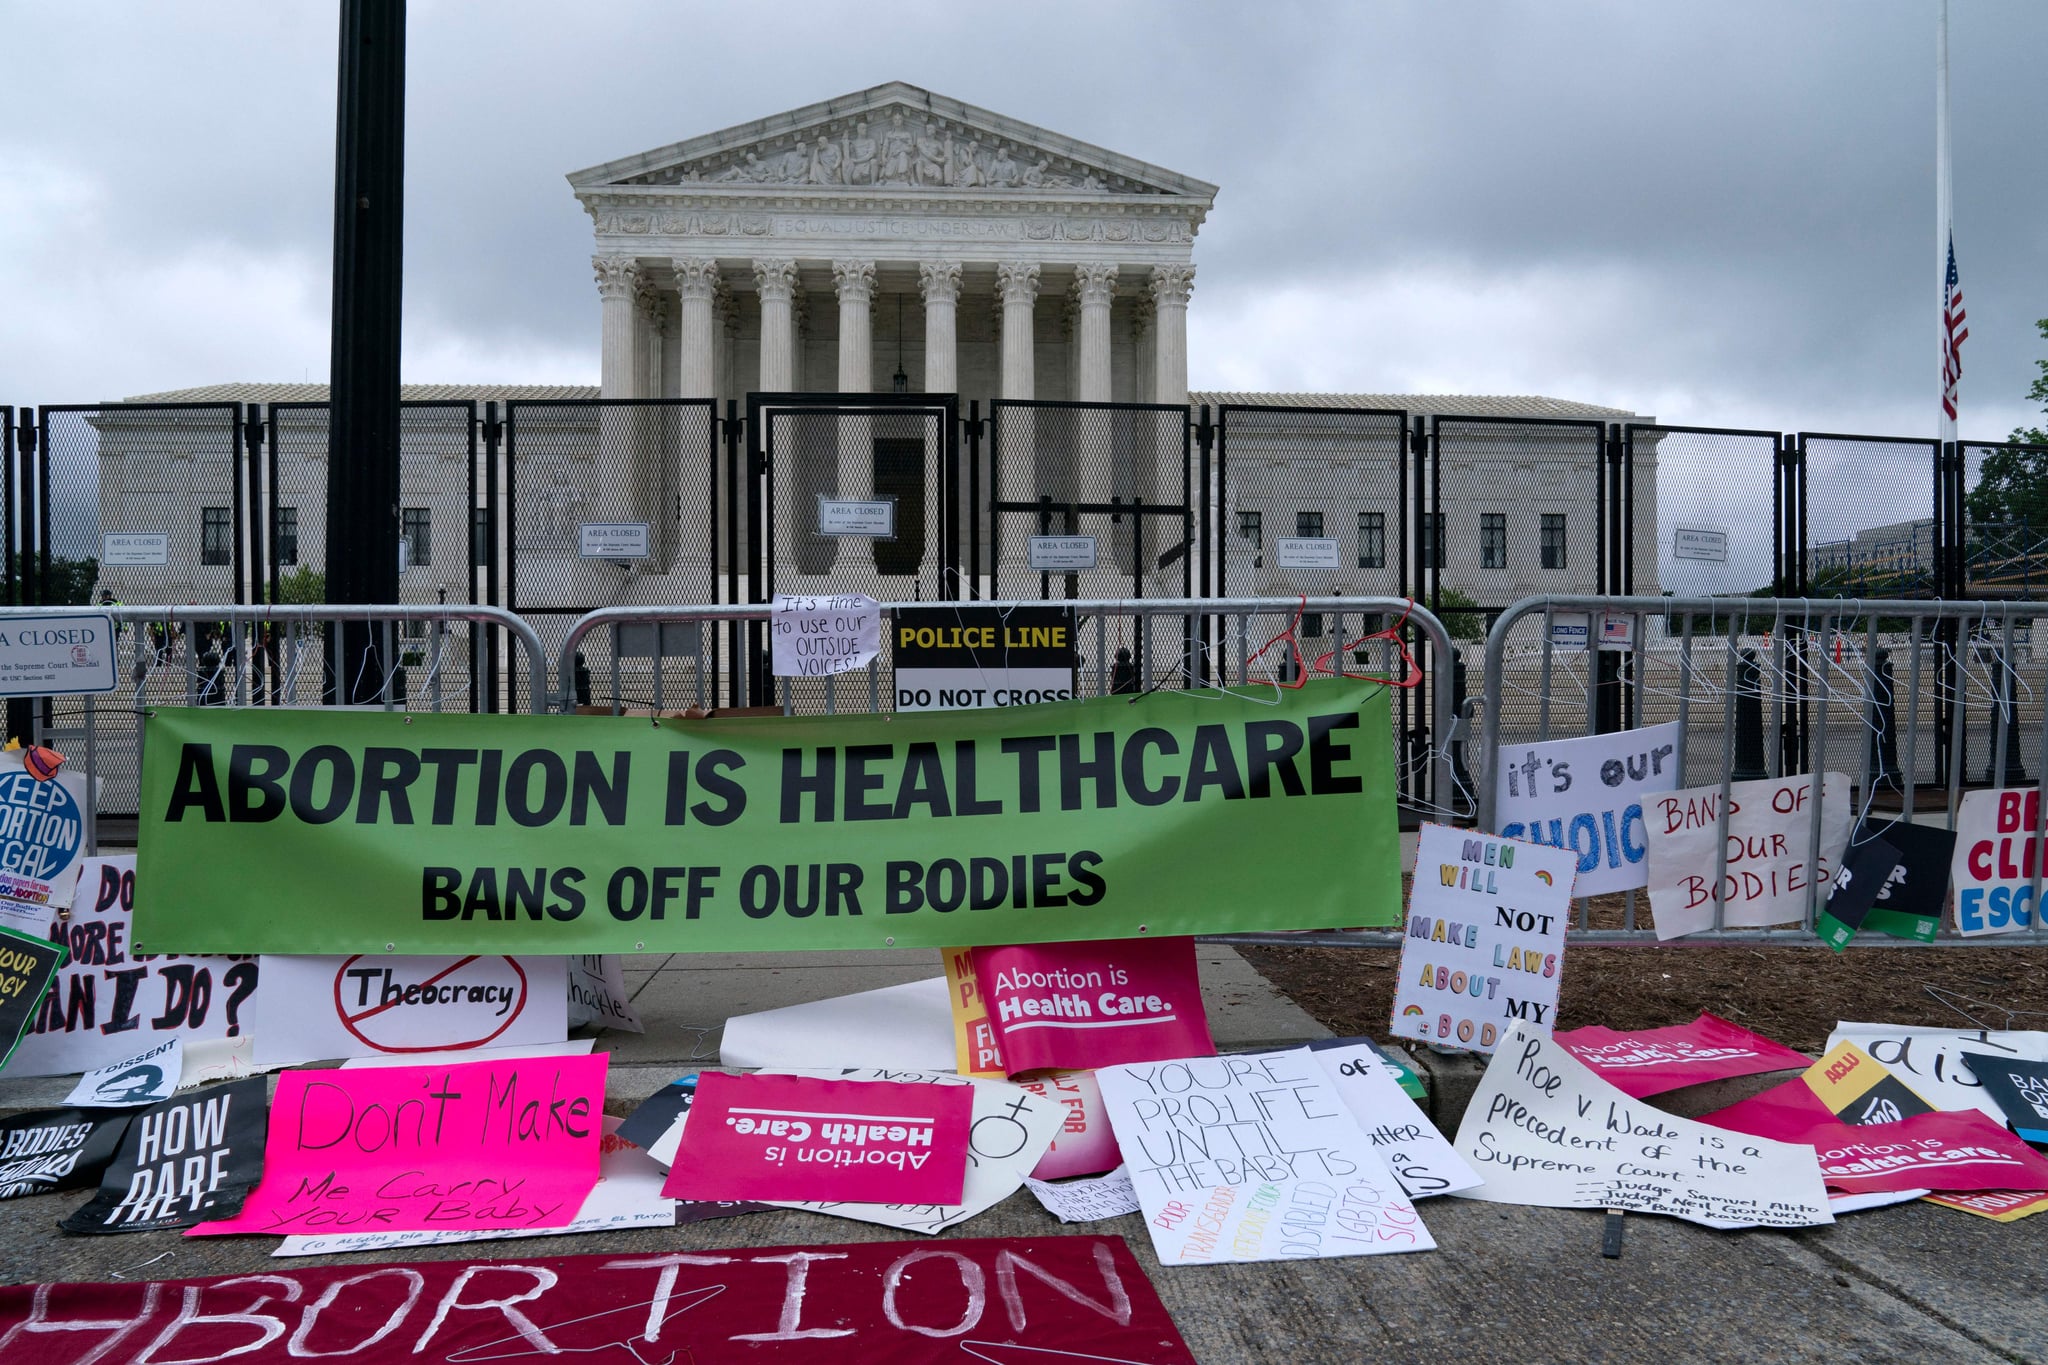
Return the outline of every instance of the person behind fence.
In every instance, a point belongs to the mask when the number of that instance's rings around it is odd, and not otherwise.
[[[1116,652],[1112,670],[1111,694],[1133,694],[1139,691],[1138,672],[1128,647],[1119,647]]]

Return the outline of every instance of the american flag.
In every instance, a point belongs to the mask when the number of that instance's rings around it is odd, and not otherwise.
[[[1948,244],[1942,316],[1944,337],[1942,409],[1947,419],[1954,421],[1957,417],[1957,385],[1962,369],[1960,361],[1960,345],[1968,336],[1952,235]]]

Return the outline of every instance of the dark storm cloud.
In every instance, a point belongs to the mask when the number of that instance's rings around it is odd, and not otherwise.
[[[407,214],[407,377],[530,380],[592,378],[597,344],[588,223],[561,178],[567,171],[897,78],[1219,183],[1219,205],[1199,241],[1192,369],[1196,385],[1341,389],[1538,390],[1709,423],[1930,430],[1934,390],[1933,3],[1711,3],[894,5],[434,4],[411,7]],[[70,399],[237,378],[317,378],[324,370],[336,27],[331,5],[14,7],[9,13],[13,118],[0,131],[0,167],[29,192],[0,233],[0,368],[15,386],[0,401]],[[1958,241],[1971,320],[1964,385],[1966,433],[1997,436],[2027,413],[2020,399],[2041,351],[2031,321],[2048,313],[2048,99],[2035,70],[2048,42],[2048,7],[2021,0],[1957,0],[1952,23]]]

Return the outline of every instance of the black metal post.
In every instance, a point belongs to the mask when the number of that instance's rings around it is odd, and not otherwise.
[[[35,603],[31,548],[33,543],[34,495],[33,469],[36,434],[33,409],[23,408],[12,453],[16,461],[10,521],[10,542],[7,546],[13,578],[13,601],[24,606]],[[29,697],[12,697],[6,701],[6,729],[9,737],[18,737],[26,744],[33,731],[34,703]]]
[[[401,327],[405,45],[405,0],[341,0],[333,258],[330,448],[327,519],[327,598],[332,603],[376,604],[396,602],[399,590],[399,366]],[[360,704],[380,699],[388,662],[382,655],[382,633],[362,622],[340,627],[340,649],[329,648],[335,701]]]
[[[482,432],[484,443],[484,491],[485,529],[483,549],[484,602],[493,606],[499,605],[500,540],[498,526],[500,509],[499,494],[499,466],[504,430],[496,401],[486,401]],[[499,709],[498,686],[499,633],[495,627],[474,626],[471,633],[473,643],[481,636],[481,686],[484,712],[493,714]]]

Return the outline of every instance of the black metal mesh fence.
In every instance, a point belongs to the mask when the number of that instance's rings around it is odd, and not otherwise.
[[[1799,447],[1805,467],[1806,498],[1803,591],[1825,596],[1882,597],[1931,596],[1937,591],[1937,542],[1936,464],[1938,441],[1838,435],[1800,434]]]
[[[1637,594],[1672,593],[1681,596],[1712,596],[1753,593],[1771,587],[1774,568],[1774,527],[1771,498],[1780,436],[1772,432],[1633,425],[1627,429],[1634,515],[1633,582]]]
[[[1963,497],[1960,520],[1963,536],[1959,561],[1963,584],[1968,591],[1988,595],[2033,597],[2048,595],[2048,492],[2040,491],[2048,487],[2048,447],[2011,443],[1961,443]]]
[[[1604,429],[1600,422],[1442,417],[1433,418],[1430,466],[1417,533],[1416,558],[1419,578],[1433,607],[1496,610],[1537,593],[1591,593],[1601,585],[1602,522],[1608,506],[1602,487]]]
[[[1240,407],[1225,405],[1218,411],[1218,595],[1408,595],[1408,501],[1407,416],[1400,411]]]
[[[991,465],[996,596],[1014,598],[1110,598],[1191,594],[1198,553],[1191,431],[1188,409],[1167,405],[1000,401],[993,404]],[[1094,567],[1063,572],[1032,569],[1028,544],[1033,536],[1080,537],[1092,542]]]

